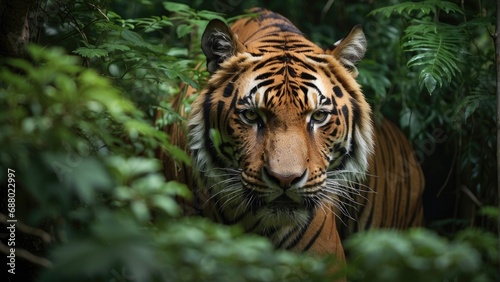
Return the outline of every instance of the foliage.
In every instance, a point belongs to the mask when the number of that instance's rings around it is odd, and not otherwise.
[[[91,234],[68,243],[54,250],[53,257],[57,264],[42,276],[42,281],[66,280],[77,281],[104,281],[112,279],[131,281],[275,281],[298,277],[303,281],[329,281],[324,268],[326,264],[304,256],[298,256],[284,252],[274,252],[269,242],[260,237],[242,236],[238,229],[218,226],[205,220],[199,219],[172,221],[147,229],[126,217],[117,217],[101,212],[100,218],[94,221]]]
[[[414,229],[402,233],[392,230],[371,231],[354,235],[348,242],[347,247],[351,252],[353,273],[351,277],[352,281],[458,281],[496,281],[497,274],[493,271],[493,265],[487,266],[483,265],[480,251],[496,249],[496,242],[493,234],[467,230],[456,239],[451,242],[430,231],[422,229]],[[474,247],[479,244],[484,244],[481,248]],[[477,236],[481,234],[485,237]]]
[[[376,15],[380,14],[389,17],[394,13],[400,15],[404,15],[408,16],[414,13],[418,16],[410,18],[409,25],[405,30],[404,41],[402,46],[408,52],[417,53],[407,63],[409,67],[415,67],[422,66],[419,78],[421,84],[425,85],[426,89],[431,93],[435,90],[437,85],[443,87],[443,78],[450,82],[453,76],[460,72],[459,66],[463,61],[461,54],[464,53],[465,45],[465,40],[464,27],[458,27],[455,25],[438,22],[433,20],[440,11],[457,13],[463,15],[465,14],[456,4],[444,1],[429,0],[417,3],[403,3],[374,10],[370,15]]]
[[[29,48],[30,60],[10,59],[0,70],[1,82],[0,103],[3,110],[0,139],[4,148],[0,156],[2,165],[15,170],[22,190],[17,200],[31,204],[19,208],[19,219],[34,225],[50,221],[54,242],[50,247],[48,256],[53,266],[42,273],[41,281],[67,280],[76,281],[101,281],[130,279],[140,281],[190,281],[210,278],[220,281],[234,281],[236,275],[243,281],[267,281],[298,277],[305,281],[326,281],[326,263],[308,257],[274,251],[270,243],[262,238],[242,236],[240,229],[219,226],[201,219],[178,219],[179,209],[174,197],[190,197],[185,186],[174,181],[165,182],[159,162],[154,156],[157,150],[164,150],[181,161],[189,162],[184,153],[170,145],[169,136],[157,129],[137,105],[145,105],[141,97],[127,95],[125,88],[130,85],[129,79],[146,85],[157,72],[151,71],[153,65],[165,71],[158,82],[161,86],[140,88],[145,91],[158,89],[180,81],[191,82],[192,69],[187,67],[194,59],[183,65],[182,58],[187,55],[178,48],[145,42],[144,37],[130,30],[134,23],[140,26],[149,20],[129,20],[122,26],[101,19],[93,22],[98,30],[105,24],[107,37],[97,44],[87,45],[93,38],[92,30],[86,36],[85,47],[78,47],[73,53],[80,55],[91,68],[83,67],[79,58],[67,55],[59,48],[41,48],[34,45]],[[162,26],[174,26],[165,17]],[[170,55],[152,57],[164,51]],[[120,20],[116,14],[107,16]],[[115,67],[117,61],[125,64]],[[119,77],[113,74],[123,71]]]
[[[417,151],[429,152],[426,157],[430,159],[435,150],[428,149],[430,143],[432,148],[436,148],[436,141],[430,133],[438,129],[447,132],[445,143],[455,148],[455,152],[448,153],[448,159],[457,159],[456,166],[440,172],[447,175],[449,170],[455,170],[457,175],[456,187],[463,191],[468,189],[483,204],[494,204],[495,186],[495,139],[488,128],[494,128],[495,70],[493,62],[494,48],[490,33],[493,28],[495,7],[481,2],[482,10],[477,10],[474,5],[463,3],[459,6],[449,1],[435,0],[427,0],[419,2],[406,2],[376,9],[369,14],[382,23],[399,24],[403,32],[396,39],[403,44],[394,45],[393,51],[400,60],[396,66],[397,69],[407,66],[398,77],[390,78],[392,74],[387,73],[389,80],[393,81],[393,94],[402,104],[399,119],[401,127],[409,129],[410,137],[415,140]],[[424,167],[430,163],[421,158],[420,160]],[[415,91],[419,88],[427,91]],[[416,86],[417,78],[420,87]]]
[[[1,68],[0,77],[7,83],[2,85],[0,100],[4,112],[0,139],[6,150],[2,151],[2,165],[15,170],[19,181],[19,202],[32,201],[36,208],[26,206],[20,209],[28,213],[18,216],[33,225],[48,220],[53,222],[55,243],[51,246],[49,256],[53,266],[42,273],[41,281],[106,281],[112,279],[130,279],[138,281],[191,281],[209,278],[220,281],[234,281],[236,273],[241,281],[267,281],[299,276],[304,281],[326,281],[326,262],[282,252],[275,252],[268,241],[256,236],[247,237],[237,228],[222,227],[201,219],[178,219],[179,209],[174,197],[190,197],[185,186],[174,181],[166,182],[160,172],[160,163],[153,157],[147,157],[147,153],[161,147],[168,148],[168,137],[145,120],[141,111],[105,78],[98,75],[95,70],[79,66],[78,58],[64,54],[60,49],[42,49],[32,45],[29,50],[32,62],[18,59],[9,60],[9,67]]]

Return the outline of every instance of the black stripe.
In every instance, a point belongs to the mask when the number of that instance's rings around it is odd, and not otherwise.
[[[296,226],[293,228],[283,236],[276,246],[278,249],[283,248],[283,244],[288,240],[290,239],[293,233],[298,232],[296,231],[300,228],[297,226]],[[298,243],[295,241],[298,241],[296,237],[295,239],[291,245],[295,245]]]
[[[271,38],[273,39],[265,39],[260,42],[270,43],[283,44],[285,44],[285,40],[283,39],[275,39],[275,37]]]
[[[335,97],[341,98],[343,97],[343,93],[339,86],[334,86],[333,88],[334,94],[337,96]]]
[[[261,82],[256,86],[258,89],[264,86],[270,85],[270,84],[274,83],[274,79],[272,78]]]
[[[204,138],[204,142],[205,146],[209,153],[212,159],[212,160],[216,165],[221,166],[221,164],[220,160],[217,156],[217,153],[215,149],[209,133],[212,126],[210,122],[210,116],[212,104],[211,100],[212,92],[207,92],[205,95],[205,99],[203,105],[203,111],[205,127]]]
[[[356,126],[358,123],[360,116],[360,109],[358,101],[351,97],[350,100],[352,108],[353,121],[353,125]]]
[[[348,105],[343,105],[341,109],[342,113],[344,117],[345,123],[345,127],[347,131],[351,131],[349,117],[350,116],[348,107],[346,106]]]
[[[308,89],[307,87],[301,86],[300,87],[300,88],[304,94],[305,96],[306,97],[307,97]]]
[[[279,62],[279,61],[281,57],[272,57],[268,59],[261,62],[253,67],[251,71],[253,72],[259,70],[267,65],[267,64]]]
[[[290,46],[293,47],[300,49],[301,48],[311,48],[312,47],[311,44],[294,44]],[[308,50],[310,49],[306,49]],[[303,51],[305,51],[304,49]]]
[[[328,63],[326,59],[317,57],[315,56],[305,56],[308,58],[316,62],[321,63]]]
[[[314,213],[313,211],[309,213],[308,221],[307,222],[300,230],[293,241],[287,246],[286,245],[286,249],[291,249],[293,248],[301,241],[304,234],[310,226],[311,223],[314,217]]]
[[[257,80],[261,80],[269,78],[271,75],[272,77],[272,74],[268,72],[266,72],[264,73],[259,75],[254,79]]]
[[[303,72],[302,72],[300,76],[300,78],[308,80],[316,80],[316,77],[307,73]]]
[[[316,85],[310,82],[304,82],[303,84],[310,87],[315,89],[319,95],[323,95],[323,94]]]
[[[226,98],[231,96],[233,92],[234,88],[234,84],[230,81],[224,89],[223,93],[223,97],[227,97]]]
[[[222,113],[224,109],[225,103],[224,101],[220,100],[217,103],[217,116],[219,120],[222,116]]]
[[[227,110],[225,114],[227,114],[222,118],[221,114],[220,116],[218,117],[224,121],[224,126],[228,135],[232,135],[234,133],[234,129],[230,126],[230,121],[229,117],[232,112],[231,108],[232,109],[235,109],[236,101],[238,101],[238,89],[236,89],[232,98],[231,103],[228,110]]]
[[[308,244],[303,251],[308,251],[310,248],[315,242],[321,233],[324,227],[327,216],[325,216],[320,228],[319,228],[311,239]]]

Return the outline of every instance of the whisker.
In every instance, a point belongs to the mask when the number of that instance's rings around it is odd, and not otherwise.
[[[238,185],[240,181],[234,181],[232,184],[231,181],[224,181],[224,183],[229,183],[229,185],[225,185],[224,188],[211,195],[208,199],[205,200],[205,203],[207,203],[214,199],[216,197],[221,195],[221,197],[215,203],[215,205],[219,203],[220,200],[225,197],[227,198],[227,196],[238,191],[240,186]],[[215,184],[211,186],[209,191],[213,190],[212,188],[217,185],[219,184],[215,182]],[[226,193],[226,195],[223,194]]]
[[[233,201],[241,194],[241,189],[240,191],[239,186],[233,185],[227,188],[230,188],[228,189],[219,191],[219,192],[209,198],[209,200],[205,201],[205,204],[207,204],[214,198],[218,195],[220,194],[221,195],[217,200],[216,202],[212,204],[212,210],[213,212],[215,208],[222,200],[223,202],[220,208],[223,209]],[[227,192],[226,194],[222,194],[222,192]]]

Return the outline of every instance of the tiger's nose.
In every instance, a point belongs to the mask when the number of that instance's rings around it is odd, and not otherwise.
[[[271,169],[264,167],[263,170],[264,177],[274,184],[278,185],[280,187],[285,190],[293,186],[294,185],[299,183],[307,178],[307,168],[305,171],[297,173],[290,172],[288,173],[283,173],[277,172]]]

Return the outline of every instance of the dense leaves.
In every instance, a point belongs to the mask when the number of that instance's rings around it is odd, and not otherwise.
[[[353,263],[357,268],[362,270],[353,276],[355,281],[400,281],[404,277],[405,281],[441,281],[452,280],[459,277],[468,281],[484,281],[485,277],[477,277],[480,267],[480,253],[469,245],[464,243],[450,242],[429,231],[423,230],[411,230],[403,235],[395,231],[386,231],[370,232],[354,236],[348,243],[348,248],[352,250]]]
[[[464,15],[463,10],[453,3],[445,1],[428,0],[417,3],[402,3],[387,7],[377,9],[370,13],[372,15],[383,15],[387,17],[391,16],[392,14],[405,15],[410,19],[409,15],[416,14],[416,16],[411,17],[410,24],[405,30],[402,47],[408,52],[415,54],[407,63],[409,67],[419,67],[420,72],[419,79],[420,83],[425,86],[429,93],[434,92],[437,86],[441,88],[443,85],[443,77],[448,84],[453,77],[460,73],[460,66],[463,62],[463,54],[465,51],[465,40],[466,42],[465,28],[450,24],[441,23],[434,20],[435,16],[439,14],[440,11],[456,13]]]

